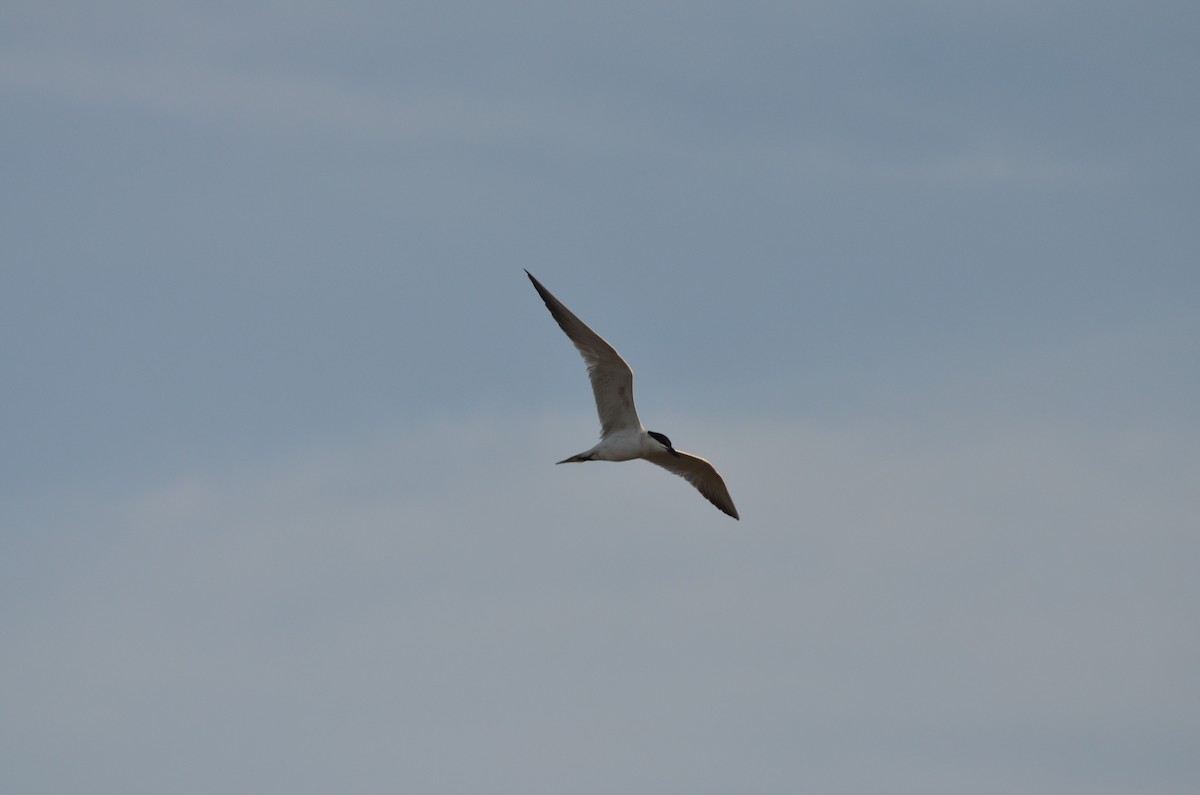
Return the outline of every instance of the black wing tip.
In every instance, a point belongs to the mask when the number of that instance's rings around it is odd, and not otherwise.
[[[702,491],[703,496],[722,512],[740,522],[740,517],[736,508],[724,485],[722,480],[720,492],[714,489],[712,494],[707,491]],[[721,477],[717,475],[718,479]]]
[[[551,306],[551,299],[547,297],[549,294],[545,287],[526,269],[525,272],[535,289],[542,298],[549,308]]]
[[[702,492],[702,495],[715,507],[723,513],[733,518],[740,522],[740,517],[731,500],[727,502],[717,497]]]

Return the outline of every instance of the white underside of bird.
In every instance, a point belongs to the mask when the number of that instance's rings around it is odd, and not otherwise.
[[[643,459],[658,465],[686,479],[720,510],[738,520],[738,514],[724,482],[717,470],[704,458],[675,449],[666,435],[646,430],[638,417],[633,399],[633,372],[612,346],[587,326],[526,271],[527,275],[556,321],[581,354],[587,366],[601,425],[601,441],[590,449],[558,462],[562,464],[589,461],[623,461]]]
[[[559,462],[564,463],[591,460],[620,462],[642,458],[661,452],[664,448],[662,444],[651,437],[640,423],[638,428],[631,428],[617,432],[603,439],[589,450]]]

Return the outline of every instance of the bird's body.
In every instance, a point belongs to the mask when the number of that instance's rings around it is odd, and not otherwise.
[[[603,439],[589,450],[559,462],[564,463],[590,460],[619,462],[643,458],[650,454],[662,449],[662,445],[651,437],[643,427],[620,430]]]
[[[738,514],[722,478],[706,459],[675,449],[665,435],[645,429],[638,417],[633,399],[633,372],[614,348],[578,318],[526,271],[527,275],[554,318],[581,354],[587,366],[601,425],[601,441],[590,449],[559,462],[647,460],[685,478],[719,509],[737,520]]]

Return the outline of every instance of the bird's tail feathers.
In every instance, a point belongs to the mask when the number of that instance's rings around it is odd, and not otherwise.
[[[582,462],[591,460],[591,457],[585,453],[574,455],[563,460],[556,462],[556,464]]]

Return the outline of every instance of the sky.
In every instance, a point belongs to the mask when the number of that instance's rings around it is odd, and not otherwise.
[[[1200,9],[1192,2],[771,2],[71,2],[9,2],[0,9],[0,681],[0,790],[24,793],[479,793],[1191,794],[1200,786],[1200,520]],[[719,467],[743,519],[734,523],[673,475],[644,463],[552,465],[594,443],[599,430],[582,363],[527,282],[527,268],[633,365],[643,423]]]

